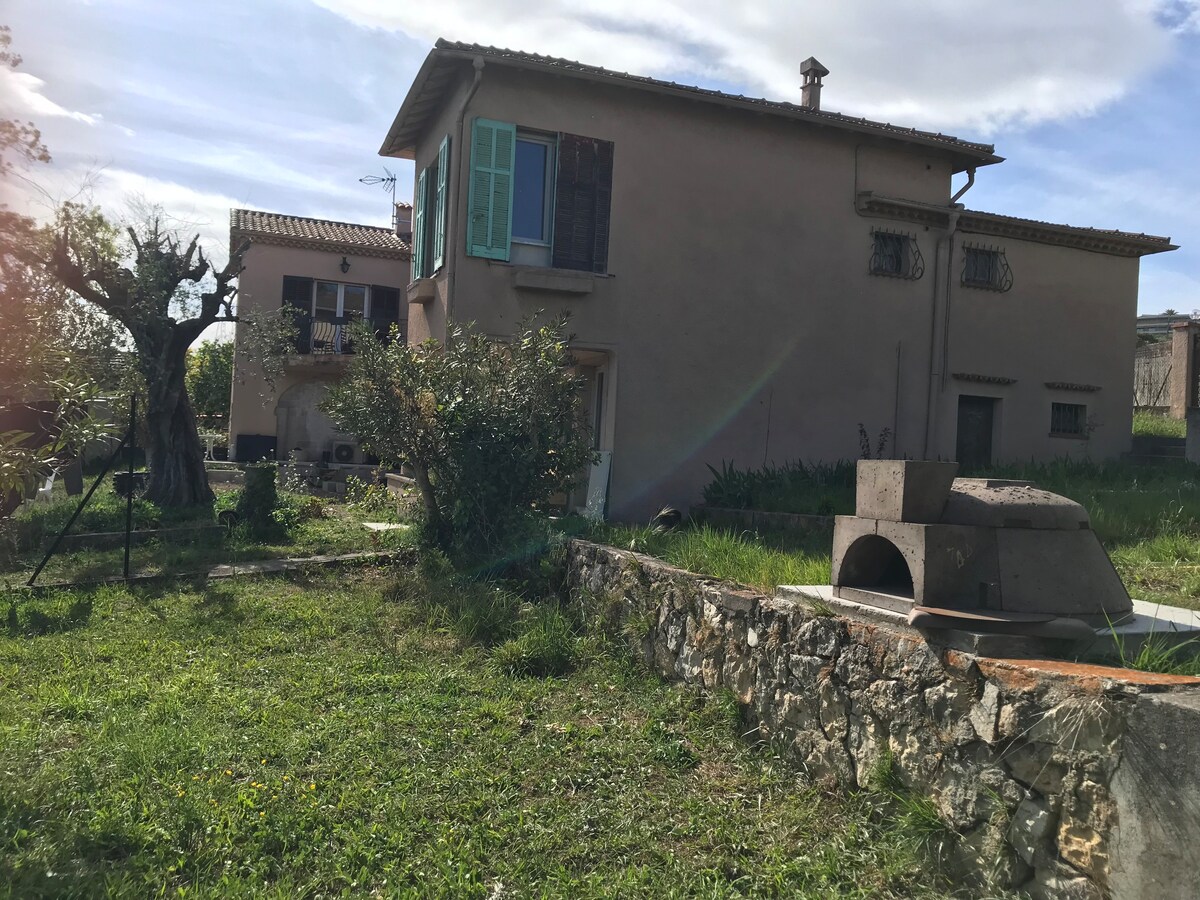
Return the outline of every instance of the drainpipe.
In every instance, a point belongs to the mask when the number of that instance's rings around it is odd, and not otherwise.
[[[472,62],[474,72],[473,81],[460,109],[456,122],[457,138],[457,149],[454,154],[454,175],[452,195],[456,213],[453,218],[452,243],[447,254],[446,266],[447,270],[447,321],[452,320],[453,314],[457,261],[465,232],[461,229],[465,216],[457,214],[465,208],[465,202],[461,190],[463,163],[467,158],[465,151],[465,118],[468,107],[481,82],[485,62],[482,56],[475,56]]]
[[[951,199],[946,233],[938,242],[935,253],[933,288],[931,306],[929,356],[929,377],[923,458],[931,459],[931,451],[936,442],[939,400],[946,381],[950,342],[950,307],[953,279],[954,239],[963,207],[958,201],[974,184],[975,168],[967,168],[968,181]],[[939,292],[939,265],[944,253],[946,263],[944,289]]]

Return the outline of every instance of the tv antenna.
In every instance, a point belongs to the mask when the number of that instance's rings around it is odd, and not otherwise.
[[[362,177],[358,180],[363,184],[372,186],[379,185],[384,191],[389,193],[391,197],[391,212],[393,229],[395,228],[396,222],[396,202],[395,198],[396,184],[396,175],[384,167],[384,176],[370,175]]]

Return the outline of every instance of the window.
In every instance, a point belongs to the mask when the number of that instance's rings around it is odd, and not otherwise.
[[[293,308],[298,331],[296,352],[303,354],[318,353],[349,353],[354,351],[346,327],[356,321],[368,320],[380,338],[390,332],[391,324],[397,324],[403,342],[406,323],[400,319],[399,289],[385,286],[341,283],[286,275],[283,280],[283,305]]]
[[[872,233],[873,238],[870,274],[917,280],[923,275],[924,267],[923,260],[914,237],[907,234],[891,232],[875,229]]]
[[[553,195],[554,154],[555,144],[554,140],[518,134],[513,177],[513,203],[512,240],[549,244],[551,228],[551,209],[550,202]]]
[[[414,203],[411,277],[414,281],[434,274],[444,265],[447,210],[447,192],[446,188],[449,163],[449,136],[445,136],[441,142],[435,162],[418,173],[414,193]]]
[[[551,136],[518,130],[514,124],[479,118],[473,122],[467,254],[484,258],[602,273],[607,272],[609,220],[612,188],[613,142],[562,133]]]
[[[1087,426],[1086,405],[1053,402],[1051,410],[1051,423],[1050,432],[1051,436],[1076,437],[1087,437]]]
[[[1003,251],[995,248],[968,246],[964,246],[964,264],[962,276],[962,284],[971,287],[1002,292],[1009,290],[1012,285],[1012,275]]]

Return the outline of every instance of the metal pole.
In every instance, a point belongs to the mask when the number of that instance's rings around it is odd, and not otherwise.
[[[49,549],[27,582],[27,586],[34,587],[35,580],[55,553],[59,545],[78,517],[119,456],[129,437],[128,435],[123,436],[111,455],[106,462],[102,470],[76,508],[67,523],[56,536]]]
[[[132,528],[132,515],[134,488],[134,452],[136,448],[136,429],[137,409],[136,394],[131,395],[128,453],[127,498],[125,533],[124,562],[124,578],[127,582],[129,578]]]

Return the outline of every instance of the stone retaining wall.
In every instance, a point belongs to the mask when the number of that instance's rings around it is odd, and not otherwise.
[[[1022,890],[1035,898],[1192,899],[1200,882],[1200,680],[1055,661],[991,660],[932,646],[919,634],[844,618],[678,570],[650,557],[575,540],[569,551],[569,584],[577,600],[642,637],[635,648],[647,664],[668,678],[732,691],[764,739],[784,743],[814,780],[850,789],[861,787],[889,756],[904,787],[931,798],[955,835],[948,865],[979,883]]]

